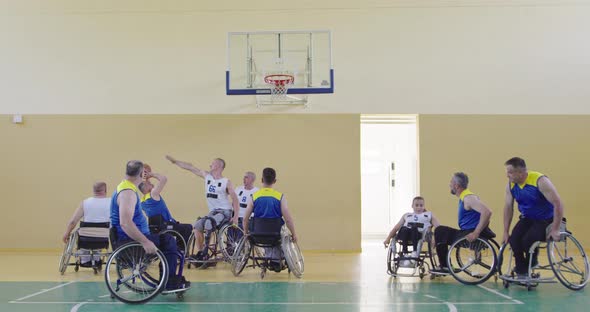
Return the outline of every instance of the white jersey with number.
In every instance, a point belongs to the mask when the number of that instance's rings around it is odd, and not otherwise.
[[[231,210],[233,209],[232,205],[229,200],[229,195],[227,191],[228,179],[226,178],[214,179],[211,174],[207,174],[205,178],[205,190],[208,207],[210,212],[217,209]]]
[[[237,196],[240,209],[239,212],[239,217],[242,218],[244,217],[247,205],[247,199],[252,196],[253,193],[259,190],[257,187],[254,187],[250,190],[246,190],[243,185],[239,186],[235,190]]]
[[[422,226],[418,226],[418,230],[423,233],[426,229],[430,228],[432,219],[432,212],[428,211],[426,211],[418,214],[414,213],[408,213],[404,215],[405,222],[403,226],[411,228],[411,224],[414,223],[418,224],[422,224]]]
[[[83,201],[83,221],[88,222],[97,223],[110,222],[110,213],[111,197],[102,198],[90,197]]]

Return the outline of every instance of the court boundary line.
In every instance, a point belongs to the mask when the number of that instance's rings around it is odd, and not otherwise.
[[[41,291],[25,296],[14,300],[15,301],[21,301],[35,296],[54,290],[68,285],[78,282],[76,281],[71,281],[66,283],[65,283],[52,287],[48,289],[45,289]]]
[[[496,290],[491,289],[486,287],[482,285],[477,285],[478,287],[483,289],[487,291],[497,295],[501,297],[512,301],[517,304],[524,304],[522,301],[515,299],[507,295],[501,293]]]

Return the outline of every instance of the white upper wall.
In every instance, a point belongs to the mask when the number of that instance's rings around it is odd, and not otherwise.
[[[404,0],[358,1],[354,0],[284,1],[201,0],[197,1],[139,0],[132,1],[0,0],[0,114],[71,114],[186,113],[207,114],[283,112],[303,113],[550,114],[590,114],[590,1],[544,0],[453,0]],[[232,31],[300,30],[307,29],[332,29],[335,90],[334,95],[312,95],[310,108],[290,107],[256,109],[254,96],[225,96],[226,33]]]

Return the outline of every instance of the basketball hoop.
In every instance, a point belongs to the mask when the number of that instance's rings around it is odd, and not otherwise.
[[[270,86],[271,94],[271,100],[285,100],[287,97],[288,87],[294,83],[294,76],[289,74],[272,74],[264,77],[264,82]]]

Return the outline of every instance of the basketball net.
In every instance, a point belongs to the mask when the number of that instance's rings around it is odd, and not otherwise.
[[[294,76],[287,74],[272,74],[264,77],[264,82],[270,86],[271,96],[271,101],[281,101],[287,99],[288,88],[294,83]]]

